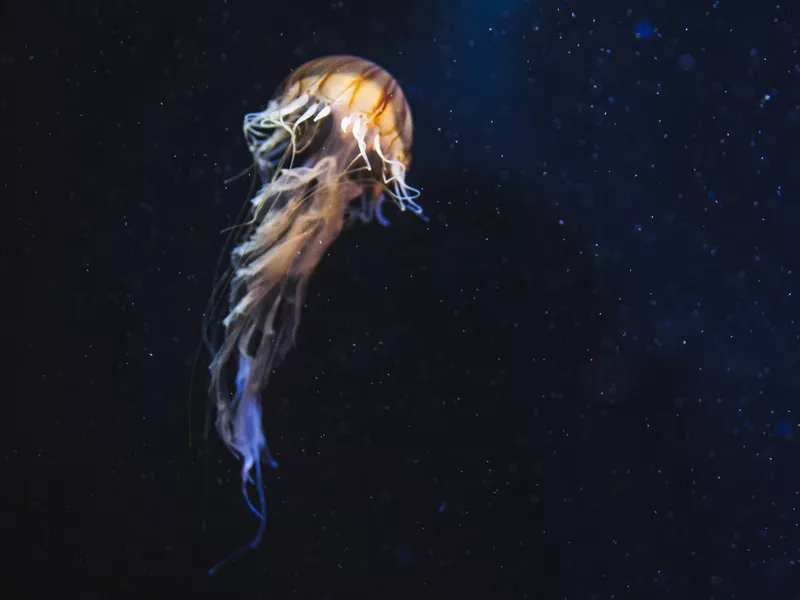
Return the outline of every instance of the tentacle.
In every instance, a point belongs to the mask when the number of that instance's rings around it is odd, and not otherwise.
[[[261,522],[258,530],[254,538],[248,543],[243,545],[235,551],[220,561],[208,571],[209,575],[213,575],[223,567],[237,558],[249,550],[254,549],[259,545],[266,527],[266,510],[260,461],[255,461],[256,473],[256,484],[258,491],[260,511],[256,511],[250,502],[243,486],[243,492],[248,504],[255,514],[259,517]]]
[[[387,192],[395,199],[400,210],[404,210],[409,209],[425,221],[429,220],[423,213],[423,208],[414,201],[421,193],[418,189],[411,186],[406,183],[405,178],[406,166],[401,162],[388,157],[382,150],[380,144],[380,135],[376,133],[374,137],[373,147],[384,165],[383,180],[387,187]],[[386,176],[388,171],[390,176]],[[389,184],[393,184],[390,189]]]
[[[386,199],[385,194],[381,193],[375,197],[368,197],[367,193],[362,194],[359,207],[349,206],[346,215],[349,221],[353,221],[357,219],[366,224],[371,223],[374,216],[382,226],[390,226],[389,220],[383,215],[382,206]]]

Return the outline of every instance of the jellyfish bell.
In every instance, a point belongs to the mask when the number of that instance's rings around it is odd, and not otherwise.
[[[208,332],[222,325],[221,343],[208,342],[213,355],[210,365],[210,394],[215,408],[217,432],[230,451],[242,461],[242,492],[250,509],[262,522],[254,539],[210,570],[211,574],[243,552],[258,545],[264,532],[266,511],[260,462],[278,466],[268,449],[262,423],[261,396],[276,365],[294,345],[309,278],[347,220],[377,221],[388,224],[381,207],[388,195],[402,212],[408,210],[427,220],[416,200],[420,192],[406,183],[413,133],[411,112],[399,84],[381,67],[362,58],[335,56],[310,61],[289,75],[263,111],[245,115],[243,131],[263,185],[255,194],[244,222],[235,230],[239,238],[231,252],[231,266],[215,285],[215,290],[227,289],[228,305],[223,314],[215,316],[216,294],[206,315],[206,341],[216,337]],[[252,503],[248,494],[247,483],[255,483],[259,503]]]
[[[247,114],[244,121],[244,133],[248,146],[264,179],[269,179],[280,166],[322,146],[326,155],[338,157],[336,168],[344,168],[364,183],[368,214],[360,214],[365,221],[374,208],[381,223],[387,224],[380,209],[385,194],[392,198],[401,210],[409,209],[425,219],[422,209],[414,200],[420,192],[406,183],[406,172],[410,164],[410,153],[413,137],[413,123],[410,109],[400,86],[386,70],[367,60],[349,56],[332,56],[310,61],[293,72],[279,87],[275,99],[271,100],[264,111]],[[368,170],[376,183],[368,186],[369,180],[360,170]],[[353,170],[360,158],[362,168]]]

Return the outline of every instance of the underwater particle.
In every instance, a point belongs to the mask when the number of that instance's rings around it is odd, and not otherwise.
[[[686,70],[690,70],[695,65],[695,60],[693,56],[689,54],[682,54],[678,59],[678,64],[681,69]]]
[[[641,21],[635,25],[635,37],[638,39],[647,39],[651,38],[654,34],[655,29],[649,22],[645,21]]]

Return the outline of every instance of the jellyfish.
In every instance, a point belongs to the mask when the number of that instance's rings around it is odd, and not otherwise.
[[[422,209],[415,201],[420,192],[406,182],[413,131],[410,108],[397,81],[379,65],[353,56],[330,56],[310,61],[297,69],[283,83],[263,111],[244,115],[243,133],[262,185],[249,202],[242,223],[234,228],[230,265],[214,287],[227,290],[227,311],[215,319],[213,307],[206,315],[209,327],[222,325],[220,343],[211,343],[210,390],[218,434],[229,450],[241,460],[241,486],[247,505],[260,521],[256,537],[211,569],[211,574],[249,548],[258,547],[265,528],[266,514],[262,480],[262,459],[271,466],[278,466],[268,448],[262,424],[261,396],[276,365],[294,345],[310,275],[347,222],[375,220],[388,226],[384,203],[390,199],[400,211],[408,210],[427,221]],[[248,484],[255,485],[258,496],[257,506],[249,497]]]

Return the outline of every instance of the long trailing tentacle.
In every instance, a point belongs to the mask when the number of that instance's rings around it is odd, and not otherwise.
[[[262,424],[259,393],[266,387],[270,375],[279,361],[294,346],[303,301],[309,277],[332,241],[336,238],[343,224],[345,205],[341,200],[356,197],[362,188],[347,179],[347,174],[338,168],[336,157],[327,156],[307,166],[281,170],[252,200],[253,211],[265,207],[231,255],[234,273],[229,282],[229,312],[223,320],[224,338],[211,364],[211,393],[215,401],[217,430],[226,446],[242,460],[242,492],[248,506],[261,522],[258,533],[250,543],[242,547],[210,570],[212,574],[245,551],[259,544],[265,525],[265,506],[261,476],[261,462],[264,457],[271,466],[278,466],[267,446]],[[227,388],[226,366],[237,362],[236,390],[232,397]],[[255,483],[259,496],[258,507],[252,503],[247,492],[249,483]]]
[[[248,506],[260,521],[258,530],[253,539],[220,561],[209,570],[209,575],[212,575],[250,549],[254,549],[259,545],[266,527],[266,502],[263,487],[260,453],[265,452],[272,468],[279,466],[269,452],[261,426],[261,412],[257,397],[248,397],[247,384],[251,368],[251,359],[241,354],[239,364],[239,370],[237,374],[237,394],[242,402],[247,403],[246,416],[248,423],[247,427],[250,431],[251,439],[244,445],[250,447],[250,454],[246,459],[243,454],[244,462],[255,466],[256,476],[255,485],[257,490],[259,503],[257,509],[252,503],[247,492],[247,481],[253,483],[248,473],[249,468],[243,468],[242,493]]]

